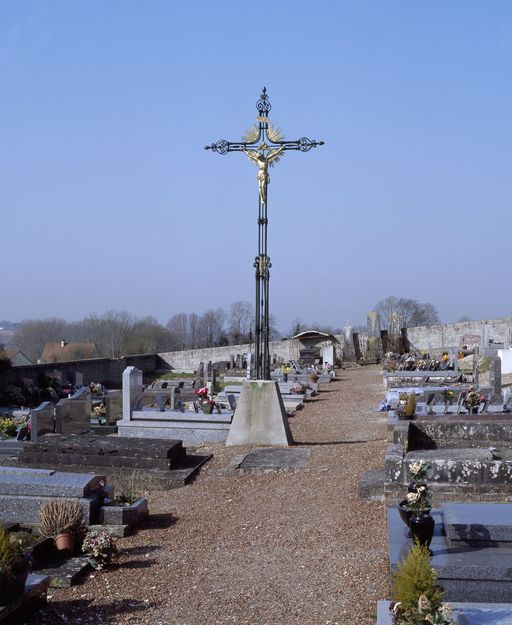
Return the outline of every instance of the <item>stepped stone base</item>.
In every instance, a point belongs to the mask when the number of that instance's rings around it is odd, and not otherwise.
[[[65,436],[56,434],[48,434],[41,437],[36,441],[25,443],[23,450],[18,457],[18,465],[55,469],[64,472],[87,471],[111,478],[117,474],[130,475],[137,472],[137,481],[142,487],[150,489],[168,489],[180,487],[186,484],[211,455],[188,454],[180,441],[142,438],[104,437],[90,434]]]

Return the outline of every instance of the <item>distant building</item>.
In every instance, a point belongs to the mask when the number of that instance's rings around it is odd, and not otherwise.
[[[68,343],[64,341],[46,343],[40,361],[42,363],[54,363],[61,362],[94,358],[98,357],[97,349],[95,344],[87,342]]]
[[[24,353],[19,350],[15,349],[4,349],[3,352],[6,358],[11,362],[12,366],[30,365],[34,364]]]

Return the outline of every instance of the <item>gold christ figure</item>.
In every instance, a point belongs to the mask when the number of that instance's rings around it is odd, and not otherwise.
[[[259,194],[261,203],[266,204],[267,198],[267,186],[270,181],[270,177],[268,173],[268,167],[273,165],[273,161],[277,159],[285,147],[283,146],[270,150],[267,156],[254,150],[248,150],[244,149],[242,150],[248,157],[250,159],[254,161],[258,167],[257,177],[259,189]]]

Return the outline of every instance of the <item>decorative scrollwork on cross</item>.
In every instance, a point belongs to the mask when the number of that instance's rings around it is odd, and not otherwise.
[[[262,92],[258,101],[257,102],[256,107],[259,112],[263,114],[268,114],[271,109],[271,105],[265,87],[263,87]]]

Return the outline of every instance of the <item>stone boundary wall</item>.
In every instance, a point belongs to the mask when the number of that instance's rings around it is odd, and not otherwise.
[[[214,362],[229,361],[231,355],[236,356],[237,354],[244,355],[249,354],[249,344],[236,345],[161,353],[159,355],[168,365],[175,369],[190,370],[197,370],[200,362],[206,363],[210,361]],[[296,360],[299,358],[299,352],[301,345],[298,339],[286,339],[288,340],[271,341],[269,347],[272,360],[274,356],[285,361]]]
[[[510,340],[510,331],[512,328],[512,317],[506,317],[504,318],[462,322],[450,324],[438,324],[430,326],[422,326],[407,328],[407,337],[410,343],[411,349],[419,351],[440,350],[461,347],[461,343],[463,335],[479,335],[482,326],[489,326],[489,337],[492,343],[503,343]]]
[[[121,388],[123,371],[129,366],[135,366],[147,374],[152,373],[159,369],[166,368],[166,363],[162,361],[158,354],[146,354],[142,355],[127,356],[122,358],[99,358],[40,364],[16,366],[10,370],[9,383],[18,386],[22,386],[24,381],[31,380],[33,385],[37,384],[38,375],[43,374],[51,377],[54,371],[62,372],[62,382],[75,382],[75,371],[83,374],[83,384],[87,385],[91,382],[107,383],[111,386]]]

